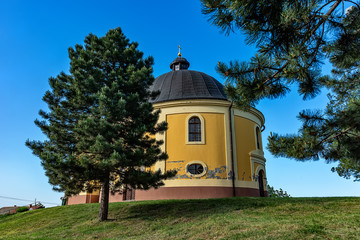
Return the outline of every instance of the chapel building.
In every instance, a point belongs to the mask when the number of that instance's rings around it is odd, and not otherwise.
[[[167,121],[169,129],[163,134],[156,134],[156,140],[163,140],[162,150],[168,154],[169,158],[165,161],[156,163],[152,169],[165,171],[173,169],[177,169],[177,175],[173,178],[164,181],[165,185],[157,189],[143,190],[133,190],[129,189],[122,194],[110,195],[110,202],[130,200],[186,199],[217,198],[240,196],[249,196],[260,197],[267,196],[265,162],[261,136],[261,131],[264,127],[265,120],[263,114],[255,108],[245,111],[241,110],[234,105],[224,92],[224,86],[214,78],[202,72],[189,70],[190,63],[180,54],[170,65],[171,71],[156,78],[151,88],[152,91],[160,91],[160,95],[152,101],[154,108],[161,110],[159,122]],[[68,198],[68,204],[99,202],[99,193],[92,193],[84,193]]]

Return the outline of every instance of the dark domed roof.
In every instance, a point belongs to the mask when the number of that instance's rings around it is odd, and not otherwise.
[[[224,86],[214,78],[204,73],[196,71],[188,70],[190,64],[185,58],[181,57],[180,46],[179,47],[179,52],[178,57],[170,65],[171,71],[160,76],[156,78],[153,84],[150,88],[151,91],[160,91],[160,94],[155,100],[149,100],[153,103],[163,102],[176,100],[191,99],[212,99],[227,100],[227,96],[224,92]]]
[[[176,100],[191,99],[214,99],[227,100],[226,95],[223,90],[224,86],[214,78],[204,73],[185,69],[179,70],[174,70],[159,76],[155,80],[153,84],[150,88],[151,91],[160,91],[160,95],[155,99],[150,101],[154,103]]]

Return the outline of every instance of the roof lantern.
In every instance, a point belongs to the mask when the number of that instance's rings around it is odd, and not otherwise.
[[[170,68],[173,70],[171,71],[186,70],[189,68],[190,64],[186,59],[182,57],[180,44],[178,47],[179,49],[178,57],[172,61],[171,65],[170,63]]]

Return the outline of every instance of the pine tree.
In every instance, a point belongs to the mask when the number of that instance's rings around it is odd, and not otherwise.
[[[360,9],[359,2],[338,0],[332,1],[306,0],[291,1],[287,0],[262,1],[240,0],[202,0],[203,13],[209,16],[210,21],[227,34],[237,30],[242,31],[247,37],[248,44],[254,44],[258,49],[257,54],[247,62],[232,61],[228,64],[218,63],[217,71],[226,78],[226,89],[228,94],[234,101],[239,106],[246,110],[265,98],[275,98],[286,95],[291,85],[296,84],[300,95],[305,99],[315,97],[323,86],[330,90],[328,105],[325,110],[305,110],[298,115],[303,124],[298,134],[281,136],[273,133],[269,138],[268,148],[276,156],[283,156],[302,161],[324,158],[326,162],[339,162],[338,166],[332,169],[345,178],[353,176],[355,180],[360,180],[360,62]],[[321,72],[321,65],[326,58],[333,64],[332,76],[324,76]],[[345,10],[345,3],[353,5]]]
[[[101,189],[101,195],[99,217],[100,221],[106,220],[108,215],[109,191],[115,192],[121,190],[123,186],[130,186],[135,189],[147,189],[163,185],[162,180],[175,175],[173,171],[163,172],[159,171],[153,172],[149,168],[158,161],[166,161],[167,155],[159,149],[163,141],[158,141],[154,138],[155,134],[165,131],[168,125],[164,122],[157,123],[160,112],[153,109],[152,104],[147,101],[159,94],[148,90],[154,80],[152,73],[153,57],[143,58],[143,53],[137,49],[138,44],[127,39],[119,28],[110,30],[105,36],[99,38],[91,33],[84,39],[84,46],[78,45],[73,48],[69,48],[70,68],[70,74],[60,73],[57,77],[49,79],[51,90],[47,91],[42,99],[47,103],[49,111],[40,110],[41,119],[34,122],[48,138],[44,141],[33,141],[27,140],[26,144],[40,159],[50,183],[54,186],[54,190],[65,192],[66,196],[78,194],[82,191],[92,191],[96,189]]]

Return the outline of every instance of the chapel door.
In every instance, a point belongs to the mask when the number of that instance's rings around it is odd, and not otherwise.
[[[263,178],[263,174],[264,176],[262,169],[259,173],[258,178],[259,185],[259,189],[260,197],[265,197],[264,189]]]
[[[124,190],[123,191],[123,201],[135,200],[135,189],[130,188],[132,187],[126,186]]]

